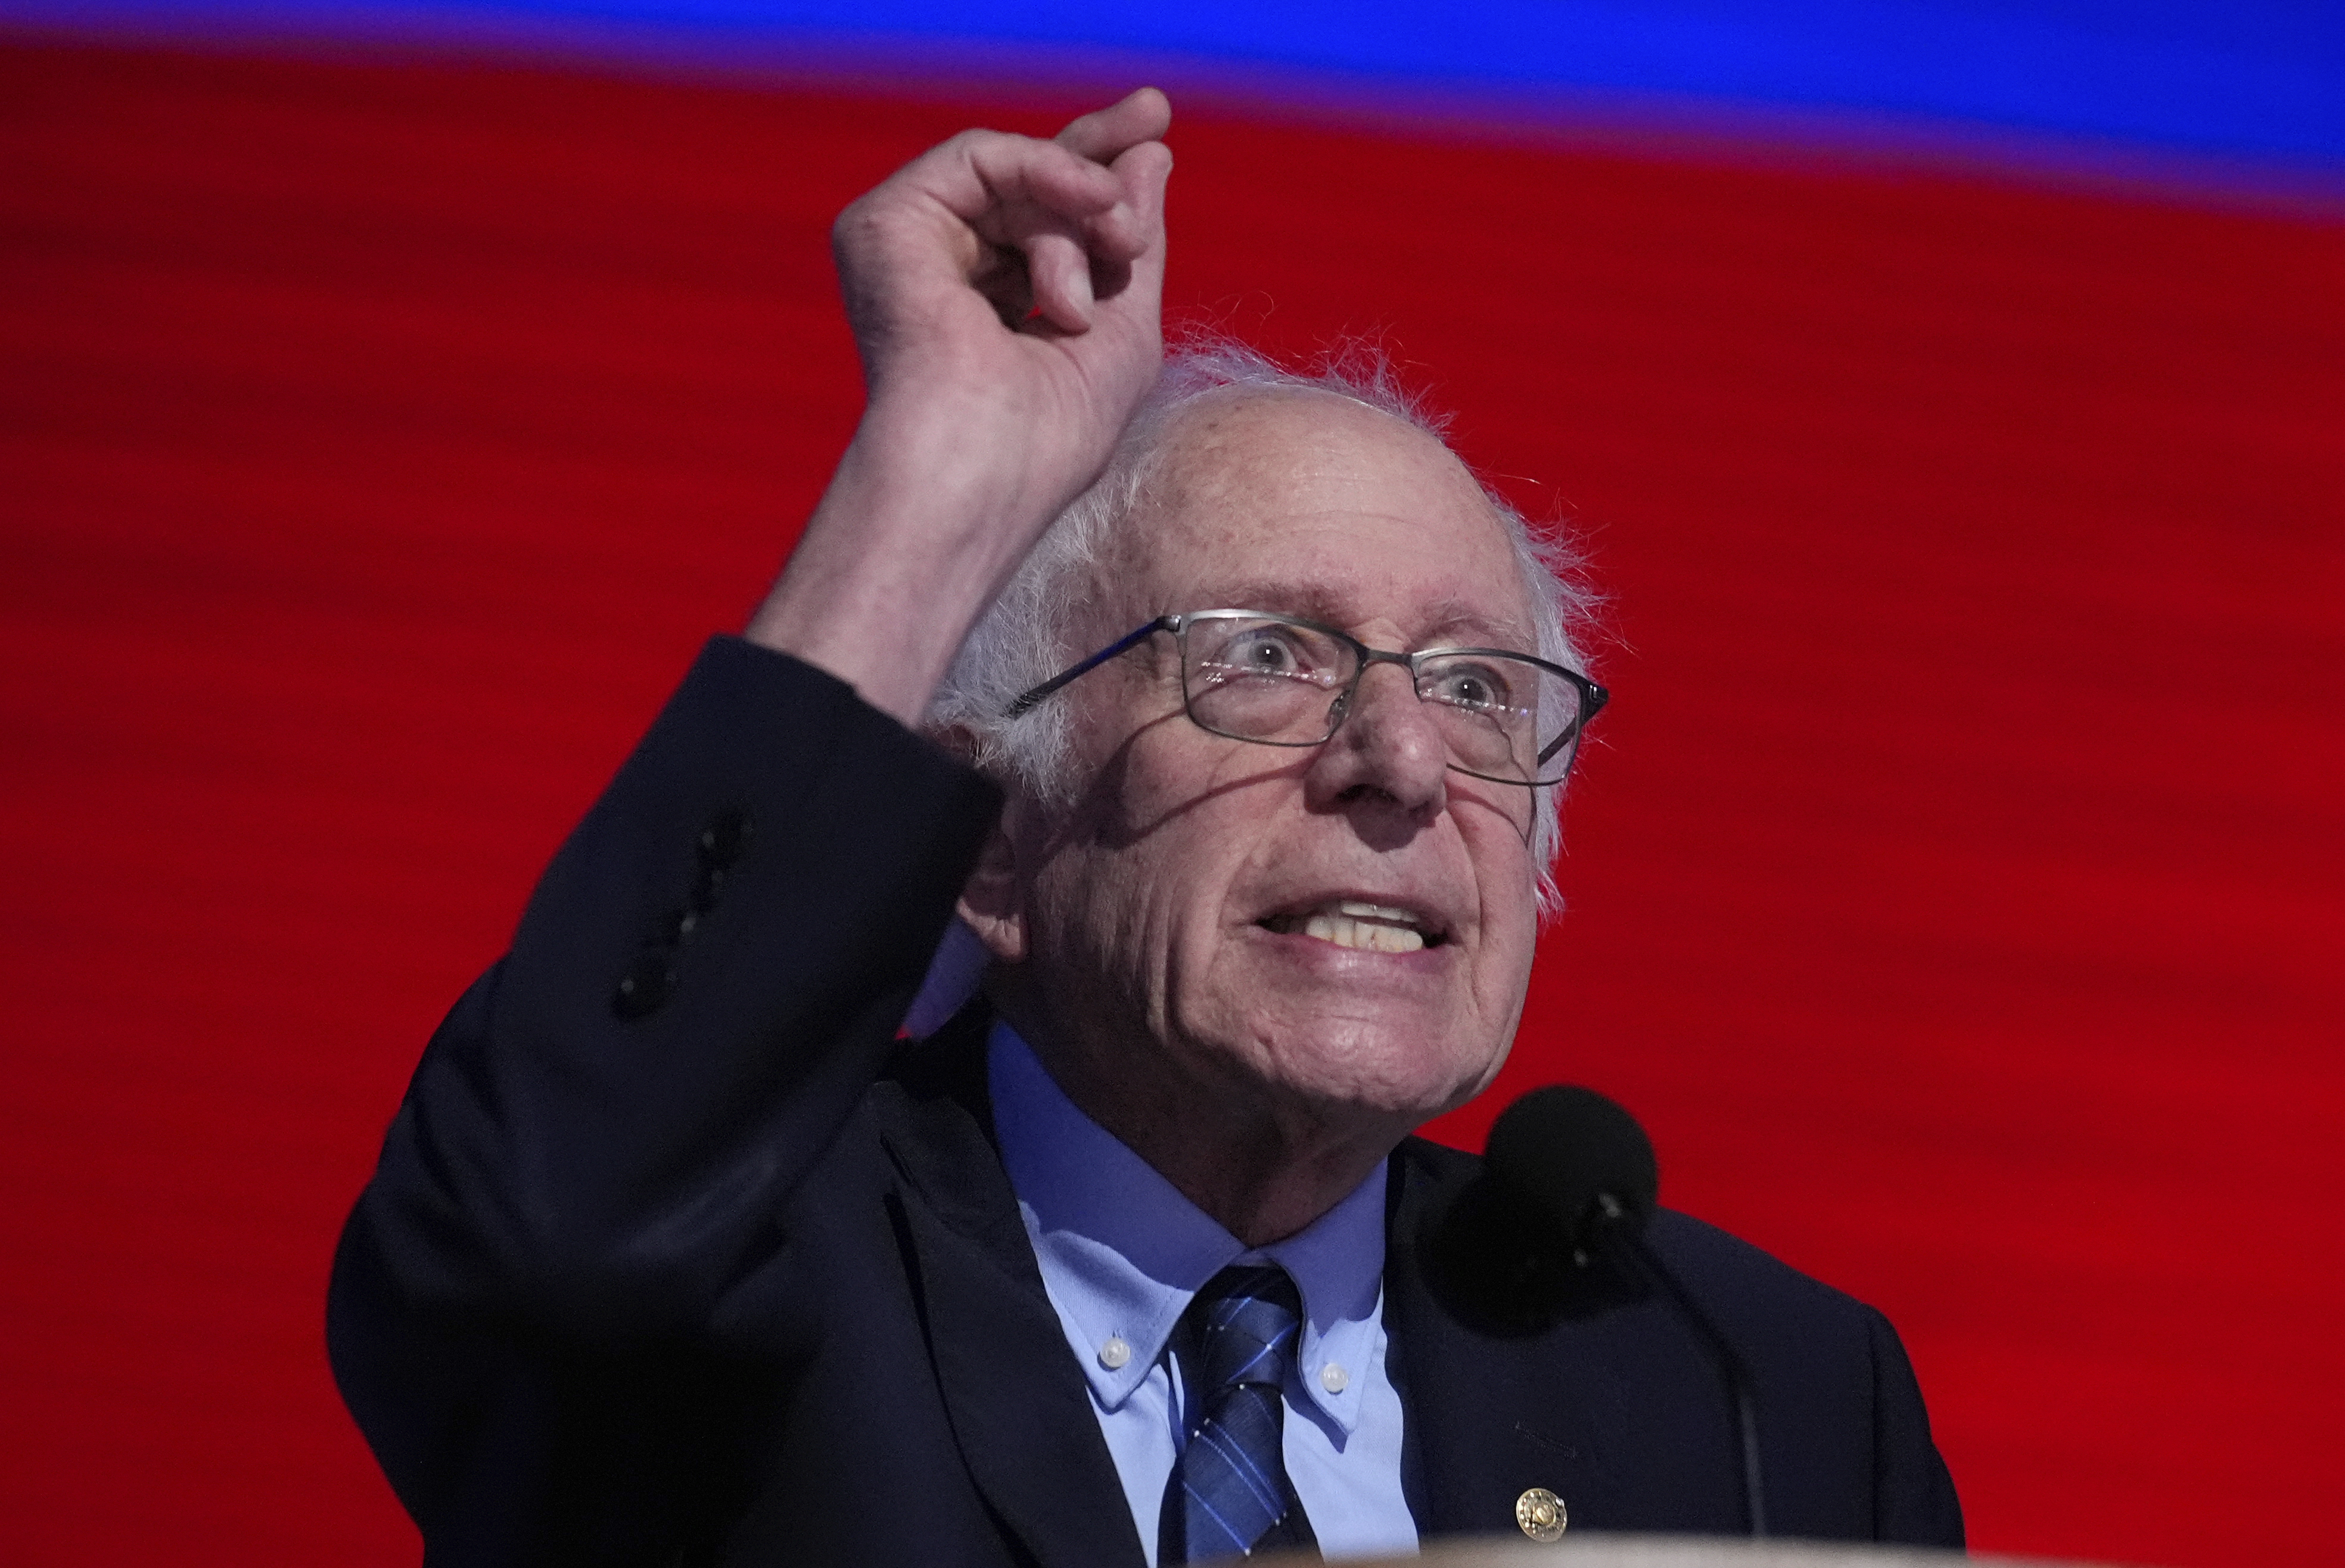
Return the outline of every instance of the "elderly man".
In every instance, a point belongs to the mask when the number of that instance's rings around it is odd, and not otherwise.
[[[464,996],[428,1049],[337,1259],[330,1327],[337,1376],[436,1562],[1167,1563],[1312,1545],[1330,1555],[1405,1551],[1434,1534],[1575,1528],[1741,1530],[1741,1462],[1715,1364],[1668,1301],[1629,1291],[1533,1327],[1493,1328],[1452,1310],[1421,1263],[1424,1229],[1476,1164],[1408,1135],[1490,1083],[1523,1007],[1564,771],[1603,693],[1575,667],[1563,589],[1520,524],[1376,379],[1293,377],[1234,349],[1160,357],[1166,103],[1144,90],[1044,141],[973,131],[928,153],[847,211],[836,244],[870,400],[830,488],[746,639],[715,642],[538,887],[507,956]],[[1773,1523],[1785,1534],[1959,1543],[1960,1518],[1897,1340],[1879,1316],[1694,1221],[1662,1214],[1652,1242],[1751,1363]]]

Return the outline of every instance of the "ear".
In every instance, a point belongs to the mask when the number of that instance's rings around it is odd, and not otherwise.
[[[1002,822],[997,821],[964,886],[956,909],[959,918],[980,940],[996,961],[1009,966],[1023,962],[1027,948],[1015,846]]]

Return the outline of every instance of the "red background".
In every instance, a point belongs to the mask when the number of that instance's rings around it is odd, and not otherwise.
[[[1567,892],[1504,1092],[1568,1077],[1618,1094],[1655,1130],[1669,1199],[1884,1307],[1906,1333],[1981,1547],[2203,1566],[2335,1559],[2345,1095],[2345,228],[2308,218],[1738,153],[1341,132],[1206,110],[1176,131],[1174,307],[1292,353],[1373,329],[1459,420],[1463,450],[1536,515],[1572,519],[1615,600],[1608,711],[1570,804]],[[857,410],[822,236],[838,206],[969,118],[1039,128],[1050,107],[666,85],[497,68],[180,56],[25,45],[0,51],[0,657],[5,803],[0,1493],[12,1562],[402,1563],[416,1542],[337,1403],[321,1356],[320,1294],[333,1234],[436,1015],[499,947],[534,873],[709,631],[736,626],[784,553]],[[1443,1129],[1477,1142],[1480,1107]]]

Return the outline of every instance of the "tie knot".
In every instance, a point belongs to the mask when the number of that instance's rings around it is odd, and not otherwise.
[[[1224,1390],[1238,1384],[1260,1384],[1275,1391],[1283,1385],[1294,1355],[1301,1315],[1299,1294],[1290,1277],[1274,1264],[1233,1266],[1221,1271],[1200,1292],[1191,1310],[1196,1316],[1204,1390]]]

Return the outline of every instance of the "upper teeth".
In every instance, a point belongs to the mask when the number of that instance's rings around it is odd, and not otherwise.
[[[1425,947],[1424,936],[1416,927],[1417,916],[1407,910],[1357,901],[1339,900],[1332,911],[1323,909],[1308,915],[1301,927],[1302,934],[1345,947],[1392,953],[1414,952]]]

